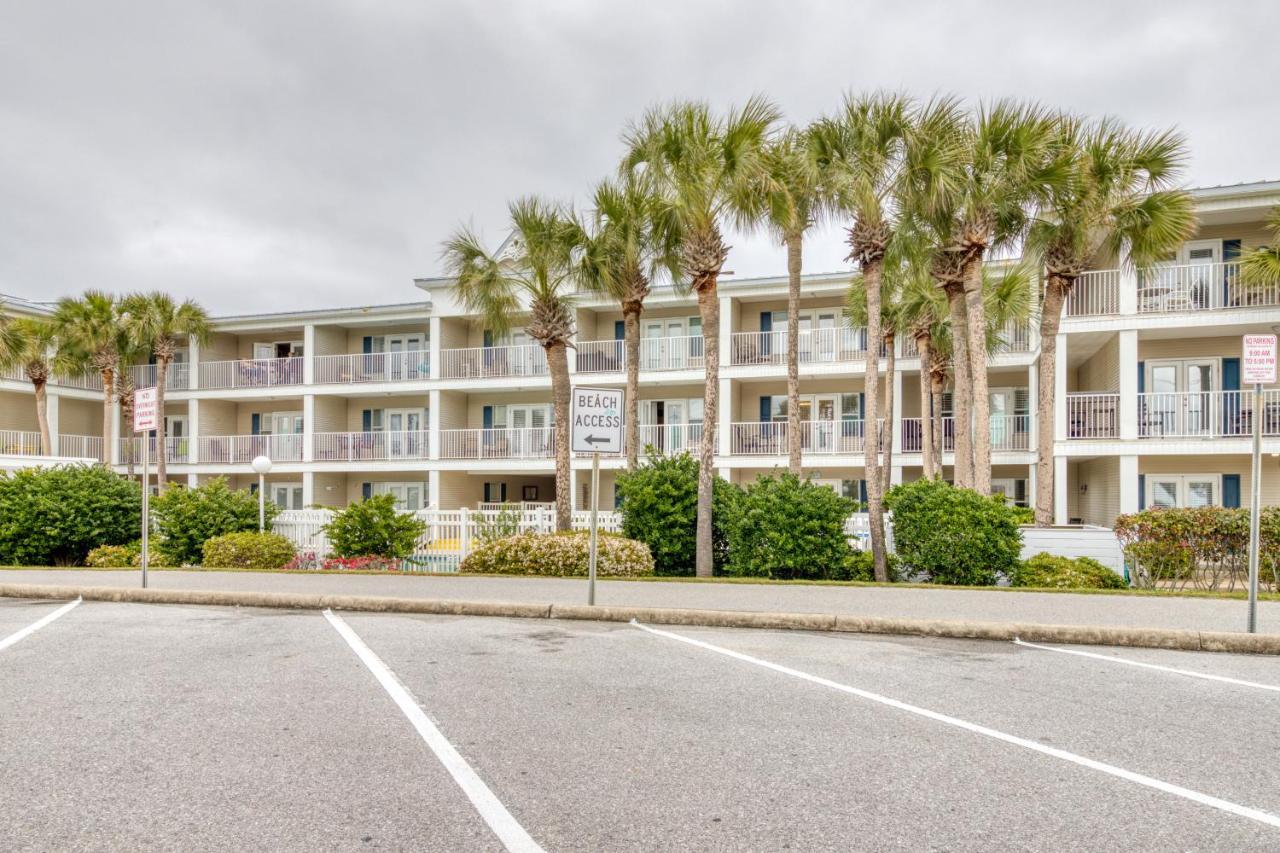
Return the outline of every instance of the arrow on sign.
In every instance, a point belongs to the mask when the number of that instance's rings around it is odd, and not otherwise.
[[[586,436],[582,440],[590,444],[607,443],[611,440],[607,437],[599,436]]]

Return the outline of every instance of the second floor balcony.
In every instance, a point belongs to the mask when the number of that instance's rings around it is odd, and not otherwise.
[[[351,384],[382,383],[426,380],[430,378],[430,356],[427,350],[411,350],[407,351],[332,355],[319,355],[314,358],[314,383],[319,384]]]
[[[1280,389],[1264,390],[1261,410],[1256,411],[1252,391],[1153,392],[1137,394],[1131,415],[1136,419],[1132,434],[1141,439],[1250,438],[1255,417],[1261,418],[1262,435],[1270,437],[1280,436]],[[1071,393],[1067,400],[1067,438],[1075,440],[1104,440],[1121,438],[1122,402],[1120,393]]]
[[[1137,269],[1136,275],[1127,276],[1119,269],[1090,271],[1079,277],[1069,297],[1065,311],[1069,318],[1122,314],[1122,287],[1133,288],[1133,310],[1137,315],[1182,314],[1207,311],[1280,306],[1280,286],[1245,283],[1241,277],[1239,260],[1208,263],[1170,264]]]
[[[496,346],[441,350],[440,379],[460,379],[547,376],[549,372],[545,350],[539,344],[522,344],[510,346]]]
[[[797,342],[798,363],[802,364],[849,363],[864,361],[867,354],[866,329],[846,327],[801,330]],[[752,332],[736,332],[731,336],[730,365],[785,365],[787,361],[788,333],[784,330]]]
[[[303,461],[305,436],[299,433],[279,434],[203,436],[198,437],[198,460],[200,464],[236,464],[249,465],[256,456],[265,456],[275,462],[299,462]]]
[[[428,459],[430,447],[429,433],[423,430],[410,431],[354,432],[338,432],[316,433],[313,437],[313,460],[317,462],[345,462],[423,460]]]
[[[303,384],[305,376],[304,369],[305,356],[282,358],[240,359],[236,360],[201,362],[198,366],[199,389],[238,389],[278,387]]]
[[[642,338],[639,343],[639,363],[641,371],[662,372],[692,369],[700,370],[705,366],[704,355],[704,339],[701,335]],[[625,340],[605,340],[581,342],[577,343],[577,373],[620,372],[626,370],[626,355]]]

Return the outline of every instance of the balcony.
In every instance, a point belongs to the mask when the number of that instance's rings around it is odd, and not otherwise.
[[[1067,395],[1067,435],[1069,439],[1092,440],[1119,438],[1119,419],[1120,397],[1119,393],[1072,393]]]
[[[232,389],[263,388],[300,385],[304,380],[304,357],[295,357],[263,359],[243,359],[227,361],[201,362],[198,366],[199,389]]]
[[[58,437],[58,452],[60,456],[103,460],[103,439],[98,436],[70,435],[63,434]]]
[[[165,460],[167,464],[184,464],[190,461],[190,438],[167,436],[165,440]],[[142,437],[127,437],[118,439],[121,465],[142,464]],[[148,442],[148,460],[153,465],[157,459],[156,437],[149,437]]]
[[[166,372],[166,390],[189,390],[190,374],[190,365],[186,363],[171,363]],[[130,368],[130,374],[137,388],[155,387],[157,383],[158,369],[153,363],[145,365],[135,365]]]
[[[823,454],[834,455],[863,453],[865,445],[864,420],[842,420],[838,421],[813,421],[801,422],[801,447],[804,454]],[[737,456],[782,456],[788,454],[787,422],[746,422],[731,424],[731,454]]]
[[[422,460],[429,458],[429,433],[425,431],[388,431],[384,432],[352,432],[316,433],[313,437],[313,459],[317,462],[344,462]]]
[[[1222,262],[1155,266],[1139,269],[1136,275],[1135,309],[1137,314],[1189,313],[1210,310],[1280,306],[1280,286],[1245,285],[1241,280],[1239,260]],[[1066,317],[1080,317],[1112,315],[1120,313],[1121,270],[1088,271],[1078,279],[1067,301]]]
[[[1084,272],[1079,276],[1067,298],[1065,310],[1068,317],[1102,316],[1119,313],[1119,299],[1121,271],[1117,269]]]
[[[680,454],[684,452],[697,453],[703,436],[703,423],[686,423],[658,425],[641,424],[638,431],[641,456],[649,447],[666,455]]]
[[[555,458],[554,427],[536,428],[453,429],[440,431],[441,450],[440,459],[542,459]]]
[[[430,379],[430,360],[429,351],[423,350],[410,351],[316,356],[314,360],[314,382],[318,384],[353,384],[382,383],[425,380]]]
[[[200,464],[248,464],[257,456],[266,456],[274,462],[299,462],[303,460],[304,435],[291,433],[274,435],[199,436],[198,441],[198,457]]]
[[[639,350],[640,370],[647,372],[659,372],[691,369],[700,370],[704,367],[704,338],[700,336],[688,336],[641,338]],[[621,372],[626,369],[625,342],[618,340],[580,342],[577,345],[577,373]]]
[[[1251,438],[1255,414],[1253,391],[1217,391],[1213,392],[1146,393],[1138,394],[1138,438]],[[1269,437],[1280,435],[1280,390],[1263,391],[1262,434]]]
[[[538,344],[488,347],[442,350],[440,378],[445,379],[491,378],[545,376],[549,374],[545,350]]]
[[[900,446],[903,453],[922,453],[923,443],[922,420],[916,416],[911,418],[902,418],[900,428]],[[946,415],[942,420],[943,437],[942,448],[944,453],[954,452],[954,418]]]
[[[866,330],[860,328],[841,327],[806,330],[801,331],[797,343],[799,364],[848,363],[864,361],[866,357]],[[787,334],[785,330],[762,332],[734,332],[731,339],[730,365],[785,365],[787,358]]]
[[[0,455],[35,456],[43,455],[41,447],[41,437],[39,432],[33,431],[0,430]]]

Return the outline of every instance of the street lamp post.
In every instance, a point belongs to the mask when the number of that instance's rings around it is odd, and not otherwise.
[[[264,455],[259,455],[252,460],[251,467],[258,475],[259,519],[259,533],[265,532],[265,475],[270,472],[272,465],[270,458]]]

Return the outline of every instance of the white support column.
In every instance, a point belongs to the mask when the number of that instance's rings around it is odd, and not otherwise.
[[[51,447],[42,449],[46,455],[63,455],[60,424],[60,395],[56,392],[50,392],[46,384],[46,413],[50,435]]]
[[[900,485],[903,481],[903,467],[900,465],[893,465],[890,469],[890,485]]]
[[[1119,456],[1119,511],[1123,514],[1135,513],[1139,511],[1140,496],[1138,491],[1139,483],[1139,457],[1135,455]]]
[[[734,330],[733,318],[734,314],[732,297],[720,296],[719,301],[720,326],[719,330],[720,338],[719,343],[720,365],[721,370],[731,364],[732,342],[732,337]]]
[[[187,488],[192,489],[197,488],[199,484],[199,476],[195,473],[187,473]]]
[[[316,503],[314,492],[314,472],[310,471],[305,471],[302,476],[303,504],[304,508],[309,507]]]
[[[120,441],[121,436],[120,411],[119,406],[116,402],[112,407],[111,428],[109,436],[104,436],[104,441],[110,442],[105,451],[104,456],[113,467],[121,464]]]
[[[314,381],[315,335],[315,324],[305,324],[304,329],[304,361],[303,380],[305,385],[312,385]]]
[[[304,394],[303,399],[303,452],[302,457],[304,462],[312,462],[314,458],[314,432],[315,410],[315,394]],[[309,505],[311,501],[304,499],[304,503]],[[308,356],[308,365],[311,358]],[[306,488],[304,484],[304,493]]]
[[[440,509],[440,471],[431,469],[428,473],[428,504],[429,508]]]
[[[1062,456],[1056,456],[1054,460],[1054,524],[1059,525],[1066,525],[1069,519],[1068,457]]]
[[[188,423],[187,427],[189,447],[189,462],[193,465],[199,464],[200,404],[200,399],[190,399],[188,403]]]
[[[903,390],[903,372],[899,362],[894,374],[893,386],[894,396],[890,424],[890,445],[895,456],[902,453],[901,430],[904,397]],[[901,483],[901,468],[896,468],[896,475],[891,472],[891,483]]]
[[[717,420],[717,454],[722,460],[729,458],[732,452],[732,426],[735,410],[733,394],[733,380],[721,378],[719,382],[719,408]]]
[[[1124,440],[1133,440],[1138,438],[1138,396],[1137,375],[1138,353],[1138,334],[1136,330],[1125,330],[1118,333],[1118,367],[1119,373],[1117,386],[1119,393],[1119,439]]]
[[[1028,366],[1028,433],[1029,448],[1033,453],[1037,452],[1038,438],[1038,425],[1036,421],[1038,409],[1039,392],[1038,383],[1038,360]]]
[[[429,460],[440,460],[441,448],[440,412],[442,393],[438,390],[430,390],[428,394],[428,422]],[[438,496],[438,484],[433,477],[433,488]],[[434,355],[431,366],[433,373],[436,369],[436,361]],[[433,319],[433,323],[438,322]]]
[[[1028,466],[1027,486],[1028,504],[1034,508],[1036,497],[1036,476],[1037,464],[1032,464]]]
[[[1137,270],[1133,265],[1127,247],[1121,252],[1117,302],[1120,315],[1131,316],[1137,314],[1138,305],[1137,294],[1138,289]]]
[[[1055,392],[1054,399],[1054,435],[1055,441],[1067,441],[1068,418],[1067,413],[1067,392],[1068,336],[1064,334],[1058,334],[1056,342],[1056,357],[1054,379]]]
[[[440,345],[442,322],[440,317],[430,317],[429,322],[428,349],[429,353],[429,378],[438,379],[441,374],[441,349]]]
[[[200,346],[199,341],[193,337],[189,337],[188,344],[188,390],[197,390],[199,386],[199,365],[201,357]]]

